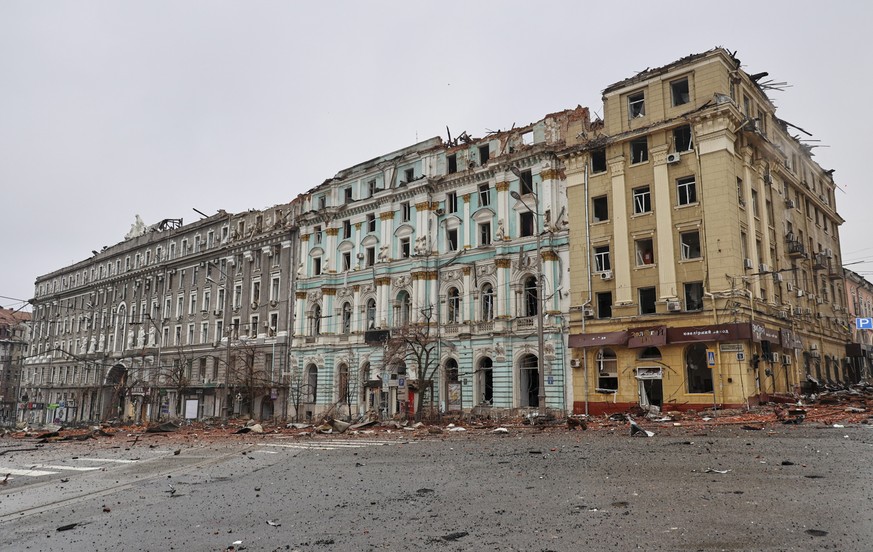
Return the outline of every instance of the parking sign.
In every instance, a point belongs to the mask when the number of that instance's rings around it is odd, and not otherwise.
[[[861,329],[869,329],[867,330],[873,329],[873,318],[856,318],[856,328],[860,330]]]

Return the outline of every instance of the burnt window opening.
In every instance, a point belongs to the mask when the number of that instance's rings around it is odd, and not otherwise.
[[[598,351],[595,358],[596,366],[598,374],[597,386],[598,390],[614,391],[618,389],[618,377],[617,360],[615,352],[611,349],[607,348],[603,348]]]
[[[404,172],[404,179],[406,183],[411,182],[415,179],[415,175],[414,177],[415,172],[413,168],[409,168],[411,169],[405,169]]]
[[[597,317],[601,319],[608,319],[612,317],[612,307],[613,301],[611,292],[596,293]]]
[[[608,200],[607,196],[601,196],[592,199],[593,212],[594,222],[600,222],[609,220]]]
[[[685,306],[685,311],[699,311],[703,309],[703,282],[690,282],[684,284]]]
[[[447,156],[447,161],[448,167],[447,172],[450,174],[456,173],[458,171],[457,164],[457,154],[454,154]]]
[[[692,134],[690,125],[684,125],[673,130],[674,150],[678,152],[690,151],[693,147],[692,138]]]
[[[647,347],[638,354],[638,360],[662,360],[662,355],[660,351],[657,347]]]
[[[630,119],[640,118],[645,116],[645,97],[644,92],[637,92],[639,93],[632,94],[628,96],[628,111]]]
[[[672,105],[677,106],[685,104],[690,102],[690,93],[688,79],[686,78],[680,80],[674,81],[670,84],[672,96]]]
[[[490,152],[489,145],[483,145],[478,148],[479,155],[480,165],[485,165],[490,158]]]
[[[647,287],[638,289],[640,315],[650,314],[656,314],[656,287]]]
[[[519,175],[520,187],[520,191],[521,195],[533,194],[533,183],[532,174],[530,170],[524,170]]]
[[[630,141],[631,155],[631,163],[634,164],[643,163],[648,161],[648,150],[647,137],[637,139]]]
[[[604,147],[603,149],[598,149],[591,152],[591,169],[593,174],[601,173],[607,171],[606,151]]]
[[[709,369],[707,363],[707,350],[705,344],[697,343],[688,347],[685,352],[686,374],[686,378],[689,393],[709,393],[713,392],[713,387],[712,370]]]
[[[534,234],[534,220],[533,213],[529,212],[524,212],[519,214],[520,220],[520,237],[533,236]]]

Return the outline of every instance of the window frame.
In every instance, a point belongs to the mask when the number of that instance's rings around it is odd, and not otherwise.
[[[693,175],[676,179],[677,199],[677,206],[689,206],[699,203],[697,196],[696,185],[696,177]]]
[[[644,186],[640,186],[632,189],[633,215],[642,215],[652,213],[651,188],[650,184]]]

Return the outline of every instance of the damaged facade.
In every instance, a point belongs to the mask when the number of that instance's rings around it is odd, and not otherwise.
[[[538,308],[545,312],[543,359],[545,407],[565,411],[566,321],[568,306],[568,213],[562,167],[556,156],[570,123],[588,125],[588,110],[579,108],[549,116],[535,124],[479,139],[463,138],[447,144],[437,137],[343,171],[305,196],[300,225],[302,247],[298,272],[292,370],[298,370],[305,389],[301,407],[303,417],[329,409],[356,414],[371,411],[389,416],[401,412],[413,414],[422,392],[421,405],[429,412],[473,411],[485,415],[540,407],[537,319]],[[432,359],[420,366],[387,354],[386,338],[412,327],[436,344]],[[537,233],[541,239],[543,287],[539,289],[536,253]]]
[[[284,205],[237,214],[222,212],[186,226],[172,219],[147,228],[139,221],[124,240],[76,264],[37,278],[30,355],[23,370],[19,418],[29,422],[236,416],[298,418],[461,412],[496,416],[538,409],[594,413],[652,405],[679,409],[745,405],[821,383],[854,381],[866,374],[850,343],[850,315],[864,312],[861,286],[848,287],[843,276],[833,176],[817,164],[791,124],[778,119],[758,75],[747,75],[730,52],[716,48],[617,83],[604,90],[604,120],[591,123],[585,107],[554,113],[533,124],[476,138],[434,138],[350,167]],[[397,355],[391,341],[412,331],[434,344],[433,355],[421,362]]]
[[[853,376],[864,379],[869,379],[873,373],[873,333],[870,329],[858,328],[856,318],[873,318],[873,285],[863,277],[855,272],[844,268],[846,287],[846,296],[848,311],[849,325],[852,331],[851,343],[846,345],[850,368],[853,372]]]
[[[572,302],[570,347],[574,349],[573,411],[594,413],[650,404],[678,409],[744,405],[766,399],[770,395],[795,392],[810,381],[833,382],[849,380],[845,346],[849,336],[838,227],[843,222],[835,210],[833,171],[824,171],[812,158],[809,148],[791,134],[797,128],[777,118],[774,106],[757,81],[767,74],[748,75],[730,53],[720,48],[644,72],[604,90],[604,124],[597,132],[578,132],[576,145],[565,153],[570,204],[586,207],[571,211],[571,240],[583,254],[571,257]]]
[[[30,423],[61,423],[118,418],[140,421],[172,416],[195,418],[244,414],[267,416],[283,412],[286,396],[279,396],[288,350],[289,293],[294,235],[289,204],[232,215],[223,211],[186,226],[179,220],[167,220],[148,228],[138,218],[125,241],[96,253],[92,258],[38,278],[33,306],[34,325],[30,354],[23,372],[19,418]]]
[[[7,424],[15,421],[16,409],[16,404],[18,400],[22,361],[26,358],[30,339],[31,317],[30,313],[0,307],[0,424]]]

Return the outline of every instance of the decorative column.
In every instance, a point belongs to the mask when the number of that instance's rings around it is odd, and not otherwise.
[[[659,282],[658,287],[658,297],[663,301],[676,298],[676,264],[674,260],[674,235],[672,223],[673,217],[673,210],[671,202],[671,187],[666,160],[667,154],[667,146],[659,146],[651,150],[654,169],[654,181],[653,185],[655,222],[656,222],[656,261]]]
[[[614,241],[610,249],[612,269],[615,281],[616,299],[615,303],[618,305],[634,303],[633,290],[631,283],[630,255],[627,195],[625,180],[625,159],[623,155],[609,160],[612,188],[612,198],[614,205],[612,212],[613,218],[613,231]]]

